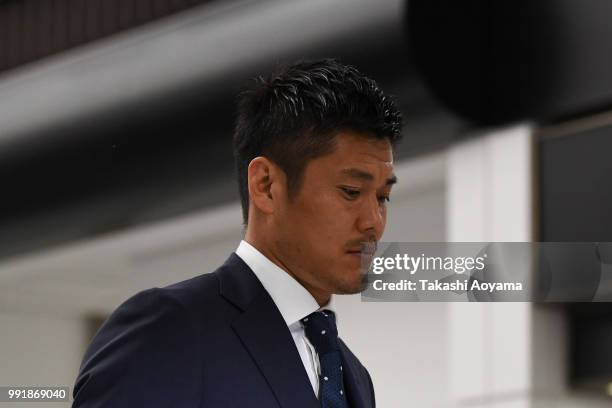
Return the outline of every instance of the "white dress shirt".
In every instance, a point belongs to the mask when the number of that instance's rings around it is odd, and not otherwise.
[[[270,260],[249,243],[242,240],[235,252],[250,268],[255,274],[278,308],[290,331],[313,388],[315,395],[319,395],[319,384],[320,366],[318,356],[314,347],[306,336],[301,319],[320,309],[328,309],[335,313],[333,302],[333,296],[329,303],[321,308],[313,297],[303,286],[284,270]]]

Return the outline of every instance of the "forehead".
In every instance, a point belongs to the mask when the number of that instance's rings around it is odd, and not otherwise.
[[[349,131],[338,132],[334,139],[334,148],[332,152],[308,161],[306,165],[304,176],[304,184],[314,188],[318,186],[341,182],[374,184],[378,186],[388,186],[393,178],[393,153],[391,143],[386,139],[378,139],[372,136]]]
[[[334,150],[328,155],[321,158],[322,163],[330,170],[341,171],[347,167],[366,168],[376,167],[381,171],[392,171],[393,167],[393,152],[391,144],[388,139],[379,139],[374,137],[351,131],[341,131],[336,136],[334,140]]]

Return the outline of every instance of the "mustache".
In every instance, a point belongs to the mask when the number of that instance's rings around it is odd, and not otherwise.
[[[377,241],[375,236],[371,235],[367,235],[347,242],[346,246],[347,250],[357,248],[361,248],[365,252],[370,253],[374,253],[377,248]]]

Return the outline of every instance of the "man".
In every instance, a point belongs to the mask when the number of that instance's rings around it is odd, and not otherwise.
[[[86,352],[74,389],[74,407],[348,407],[367,408],[376,406],[372,382],[367,371],[337,335],[332,295],[356,293],[363,289],[362,244],[379,241],[386,223],[386,203],[394,181],[392,147],[401,135],[400,113],[373,81],[333,59],[293,64],[266,78],[257,78],[240,96],[234,146],[246,233],[235,253],[217,270],[165,288],[154,288],[135,295],[119,307],[97,333]]]

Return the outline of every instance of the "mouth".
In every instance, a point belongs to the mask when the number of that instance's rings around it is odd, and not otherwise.
[[[367,244],[361,245],[358,247],[349,248],[346,252],[347,254],[359,256],[371,256],[376,252],[377,244],[374,242],[372,242]]]

